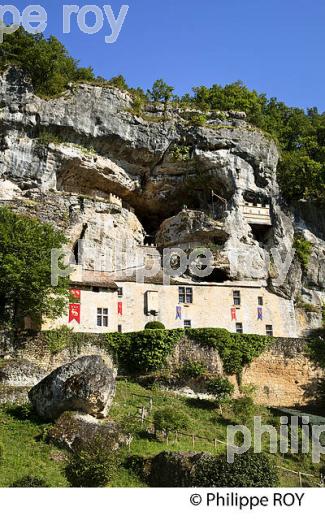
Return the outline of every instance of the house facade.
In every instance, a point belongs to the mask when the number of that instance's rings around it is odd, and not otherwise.
[[[44,324],[43,329],[53,329],[63,325],[70,326],[75,332],[101,333],[110,332],[130,332],[143,330],[148,321],[161,321],[167,329],[184,328],[224,328],[232,332],[287,337],[298,337],[293,301],[284,299],[268,291],[265,286],[256,282],[190,283],[174,282],[170,285],[164,285],[157,281],[148,281],[148,283],[139,283],[132,279],[118,278],[114,280],[102,273],[87,273],[80,279],[71,280],[71,299],[68,310],[61,318]]]

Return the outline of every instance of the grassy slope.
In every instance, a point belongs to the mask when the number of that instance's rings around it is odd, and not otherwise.
[[[212,443],[202,440],[197,440],[194,451],[208,451],[212,453],[220,453],[224,451],[225,447],[219,444],[215,450],[213,440],[216,436],[219,440],[226,440],[226,428],[232,416],[225,414],[224,418],[219,417],[213,404],[206,402],[195,402],[191,400],[171,396],[159,391],[148,391],[136,384],[131,383],[119,382],[116,399],[111,410],[111,417],[116,420],[135,428],[136,432],[131,446],[130,455],[152,456],[164,450],[187,451],[193,451],[192,438],[180,437],[177,443],[172,435],[168,444],[158,441],[151,435],[146,433],[146,425],[142,428],[138,420],[132,417],[139,415],[139,410],[143,406],[148,407],[148,400],[145,396],[153,396],[153,411],[168,404],[181,409],[191,417],[191,427],[189,433],[211,439]],[[67,485],[63,472],[65,453],[47,444],[42,435],[48,426],[39,422],[29,414],[25,417],[20,411],[19,415],[11,409],[0,408],[0,442],[4,448],[4,460],[0,467],[0,487],[8,486],[18,479],[28,474],[45,479],[51,487]],[[274,463],[295,470],[317,475],[320,467],[312,465],[309,457],[295,457],[271,456]],[[122,468],[111,485],[115,487],[139,487],[144,485],[135,475]],[[297,477],[281,472],[281,486],[297,486],[299,482]],[[305,485],[317,485],[317,481],[304,481]],[[259,410],[265,417],[268,413],[264,408]],[[132,394],[139,394],[145,397],[139,397]]]
[[[0,487],[8,487],[16,480],[28,475],[32,475],[43,479],[52,487],[58,487],[67,486],[67,482],[62,471],[64,463],[64,454],[55,448],[46,444],[41,438],[46,425],[39,422],[32,416],[25,418],[18,407],[6,408],[2,407],[0,410],[0,444],[2,445],[4,454],[3,460],[0,464]]]

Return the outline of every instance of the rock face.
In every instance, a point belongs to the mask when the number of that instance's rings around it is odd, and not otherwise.
[[[106,416],[115,394],[115,379],[116,375],[115,371],[107,367],[102,358],[98,356],[85,356],[74,361],[57,369],[40,382],[39,384],[33,387],[29,393],[29,398],[34,408],[41,417],[48,420],[57,419],[64,411],[79,411],[100,418]]]
[[[275,143],[247,122],[244,113],[210,113],[206,125],[198,127],[191,123],[191,110],[172,108],[164,115],[161,107],[147,106],[141,117],[133,114],[131,96],[114,88],[88,85],[76,85],[58,98],[50,100],[41,99],[34,95],[30,79],[15,67],[11,67],[0,75],[1,114],[0,179],[0,198],[17,211],[38,216],[42,219],[64,229],[70,240],[68,253],[76,257],[78,238],[85,241],[81,259],[87,270],[104,264],[106,272],[141,265],[138,255],[146,235],[162,249],[178,242],[184,244],[199,241],[201,245],[214,244],[217,250],[215,257],[216,268],[224,271],[227,280],[265,280],[270,290],[287,299],[300,298],[319,307],[325,302],[324,283],[324,218],[317,219],[318,207],[301,203],[290,209],[283,203],[276,176],[279,154]],[[292,249],[295,233],[302,230],[312,243],[313,249],[308,273],[304,273],[299,263],[288,256],[287,274],[279,280],[274,269],[273,250],[284,259]],[[247,204],[255,206],[257,217],[265,205],[270,205],[270,222],[265,226],[250,221],[244,209]],[[103,257],[110,250],[109,268]],[[122,198],[111,200],[110,194]]]
[[[27,360],[22,359],[18,360],[8,361],[0,370],[0,384],[9,386],[14,387],[31,387],[37,384],[45,377],[46,373],[43,369]]]
[[[179,214],[164,221],[160,228],[156,238],[158,247],[171,247],[177,245],[189,245],[192,243],[207,243],[211,242],[215,239],[226,242],[228,236],[222,223],[210,217],[203,212],[184,209]]]

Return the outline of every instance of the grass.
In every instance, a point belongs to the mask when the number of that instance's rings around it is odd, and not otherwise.
[[[24,413],[24,407],[0,407],[0,444],[3,448],[3,459],[0,463],[0,487],[9,487],[17,480],[29,475],[43,479],[52,487],[63,487],[67,486],[67,482],[63,474],[64,460],[64,454],[55,448],[45,443],[42,439],[43,433],[47,425],[38,421],[32,414]]]
[[[222,418],[218,413],[214,403],[177,397],[158,389],[149,390],[135,383],[119,381],[117,385],[117,394],[110,412],[110,418],[126,426],[126,431],[133,431],[133,440],[129,452],[125,447],[121,454],[123,462],[130,455],[153,456],[165,450],[176,451],[206,451],[216,455],[225,451],[225,446],[221,444],[214,445],[214,438],[226,441],[227,425],[235,422],[230,410],[225,409]],[[1,407],[0,412],[0,444],[4,449],[4,459],[0,466],[0,487],[10,486],[14,481],[28,475],[44,479],[50,487],[63,487],[68,485],[64,475],[66,453],[46,443],[44,434],[48,425],[41,422],[23,407]],[[168,443],[156,439],[150,427],[153,412],[166,406],[172,406],[186,413],[190,418],[189,437],[179,436],[178,441],[172,433]],[[270,455],[273,464],[297,471],[319,475],[319,466],[312,464],[309,456]],[[110,484],[111,487],[145,487],[144,483],[133,473],[122,466],[114,479]],[[299,486],[298,476],[280,471],[280,486]],[[263,416],[266,424],[276,424],[277,419],[265,408],[259,406],[257,412]],[[153,402],[153,410],[142,427],[140,419],[141,407],[149,408],[150,397]],[[316,486],[319,481],[306,478],[303,483],[307,486]],[[191,433],[196,435],[195,448],[193,449]],[[211,442],[198,438],[207,437]]]

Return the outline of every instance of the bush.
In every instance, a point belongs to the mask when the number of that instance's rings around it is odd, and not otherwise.
[[[198,361],[194,361],[188,360],[183,365],[180,370],[180,373],[182,377],[187,378],[198,378],[204,375],[206,368],[204,364]]]
[[[137,333],[122,334],[116,333],[106,335],[106,345],[109,351],[113,351],[118,355],[119,361],[131,372],[145,372],[162,369],[166,366],[168,357],[172,352],[175,346],[184,334],[184,330],[152,330],[148,329]]]
[[[216,487],[273,487],[278,485],[278,476],[276,471],[265,454],[256,454],[251,451],[236,457],[233,464],[228,463],[226,454],[216,456],[206,453],[163,452],[150,459],[144,459],[136,458],[129,461],[129,467],[151,487],[205,487],[209,488]]]
[[[317,338],[311,338],[308,342],[306,349],[306,354],[311,360],[315,365],[325,369],[325,338],[323,337],[324,333],[324,329],[317,332],[319,333]]]
[[[107,444],[107,438],[105,443],[98,438],[90,442],[81,449],[75,452],[71,455],[70,460],[65,469],[65,474],[67,479],[72,487],[90,487],[88,488],[104,487],[108,484],[115,474],[117,470],[118,462],[117,453],[113,446]]]
[[[145,329],[148,330],[148,329],[157,330],[165,330],[165,327],[162,322],[156,321],[152,322],[150,322],[145,325]]]
[[[211,378],[213,379],[208,380],[207,385],[207,390],[216,397],[216,401],[221,402],[232,396],[234,390],[234,385],[226,378],[221,377]]]
[[[274,487],[278,485],[278,478],[276,468],[270,464],[269,460],[265,454],[250,452],[237,456],[232,464],[227,462],[227,454],[216,457],[207,454],[202,457],[196,465],[193,485],[199,487]]]
[[[64,325],[59,328],[44,332],[46,338],[47,346],[51,353],[54,355],[66,349],[70,344],[70,338],[73,334],[72,329]]]
[[[206,329],[188,329],[185,334],[191,339],[197,342],[203,346],[209,347],[215,349],[219,354],[223,362],[225,372],[230,375],[236,374],[240,374],[245,366],[250,364],[254,358],[258,357],[272,342],[273,338],[263,336],[243,334],[233,334],[224,329],[216,329],[208,328]]]
[[[245,424],[251,420],[255,413],[256,409],[253,398],[247,395],[233,401],[232,410],[237,422],[240,422],[241,424]]]
[[[193,126],[200,127],[205,125],[207,121],[207,119],[206,115],[202,114],[192,114],[190,118],[190,122]]]
[[[303,269],[306,270],[308,267],[309,262],[312,251],[312,244],[301,236],[296,236],[294,240],[294,248],[296,251],[296,255]]]
[[[188,415],[180,410],[178,410],[171,406],[168,406],[156,411],[154,415],[154,427],[156,432],[170,432],[183,431],[188,429],[190,420]]]
[[[4,448],[2,443],[0,441],[0,464],[1,464],[4,458]]]
[[[14,488],[45,488],[50,487],[45,480],[42,479],[31,475],[28,475],[16,481],[9,487]]]

